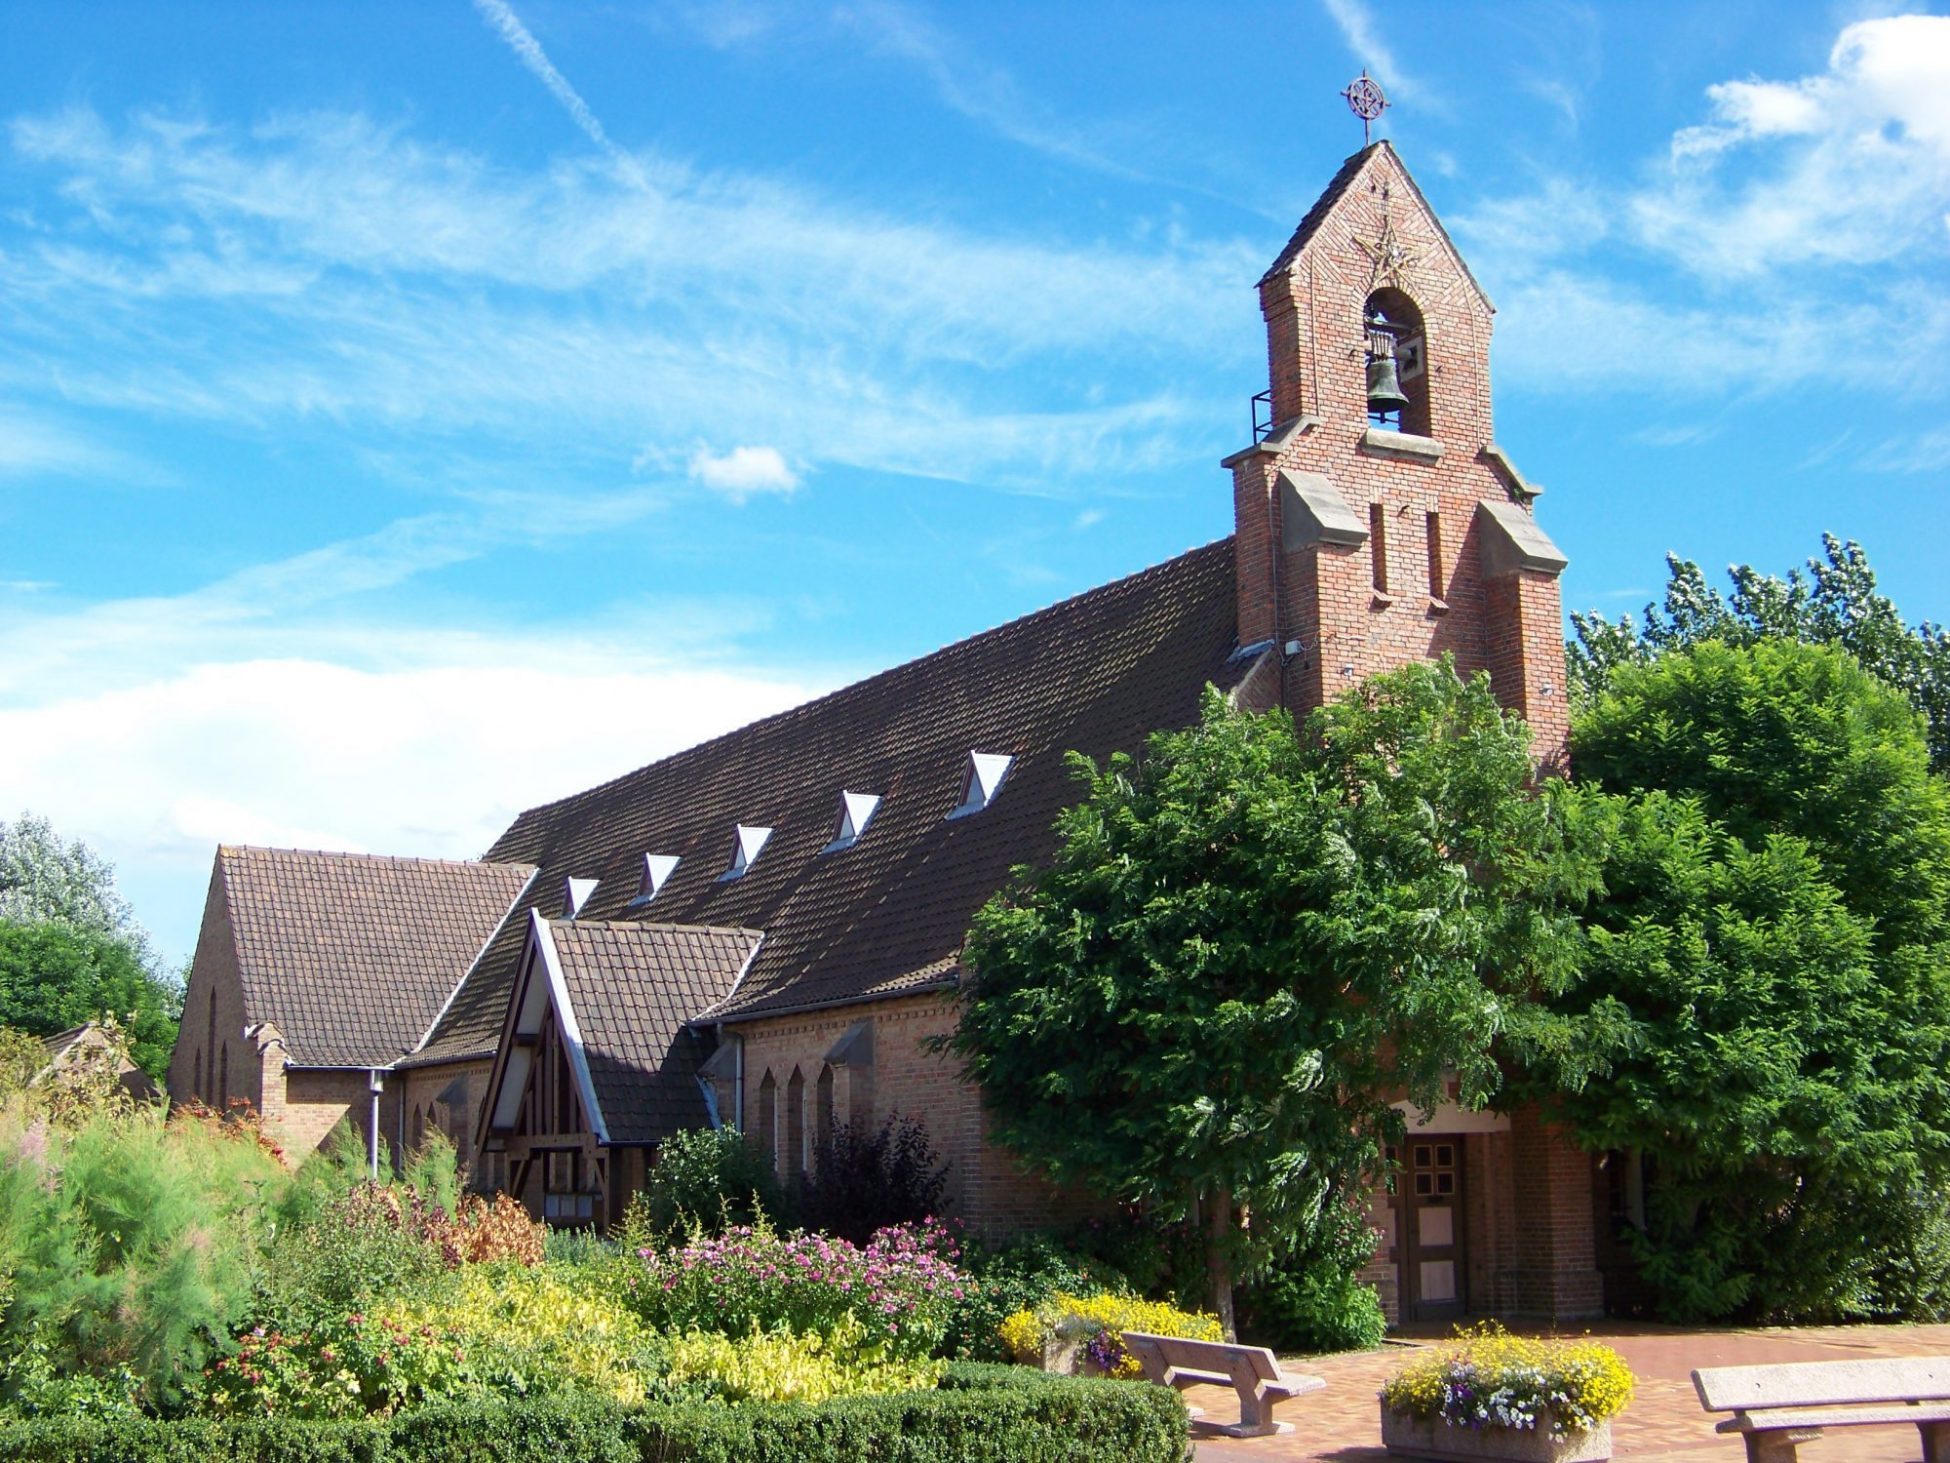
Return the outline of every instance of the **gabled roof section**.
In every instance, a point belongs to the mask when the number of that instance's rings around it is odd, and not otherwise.
[[[1384,157],[1392,162],[1407,186],[1415,204],[1423,211],[1449,255],[1485,307],[1494,314],[1494,306],[1440,219],[1389,140],[1380,139],[1347,158],[1301,221],[1276,259],[1259,281],[1260,287],[1289,270],[1332,215],[1337,205],[1354,187],[1371,162]]]
[[[588,899],[597,889],[599,880],[570,877],[563,882],[563,903],[564,917],[572,919],[577,916]]]
[[[600,1139],[613,1144],[654,1144],[678,1129],[707,1126],[710,1117],[696,1076],[709,1051],[706,1038],[686,1027],[690,1016],[727,996],[762,939],[757,931],[630,922],[548,921],[532,916],[527,969],[530,995],[539,980],[556,1010],[556,1024],[570,1052],[583,1104]],[[526,1078],[527,1065],[501,1063],[486,1106],[490,1114],[503,1107],[501,1087]],[[517,1035],[539,1030],[539,1002],[526,998],[513,1014]]]
[[[389,1066],[416,1047],[533,878],[533,865],[379,857],[355,854],[224,846],[217,855],[249,1023],[273,1022],[284,1038],[288,1060],[299,1066]]]
[[[1097,758],[1138,747],[1147,732],[1194,722],[1208,681],[1229,692],[1255,670],[1255,657],[1236,657],[1232,542],[1227,539],[1094,590],[519,817],[489,855],[602,878],[580,925],[625,917],[645,848],[684,857],[652,906],[660,921],[766,932],[744,981],[709,1019],[729,1019],[900,994],[951,982],[970,918],[1019,863],[1044,861],[1053,850],[1052,820],[1081,794],[1063,755],[1072,748]],[[509,927],[467,982],[417,1063],[480,1056],[494,1050],[520,959],[520,933]],[[945,818],[962,790],[970,748],[1013,751],[1006,792],[978,817]],[[835,788],[872,788],[884,796],[869,833],[842,857],[820,857],[833,835]],[[776,829],[760,860],[740,879],[723,881],[726,830],[754,814]],[[766,789],[768,802],[754,808],[753,789]]]

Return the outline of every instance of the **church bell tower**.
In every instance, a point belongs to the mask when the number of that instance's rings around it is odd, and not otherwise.
[[[1272,644],[1282,650],[1281,700],[1299,716],[1373,674],[1449,652],[1464,676],[1485,669],[1500,700],[1531,723],[1535,756],[1546,770],[1564,767],[1567,715],[1559,576],[1567,561],[1536,520],[1538,489],[1520,474],[1494,435],[1489,364],[1493,307],[1391,145],[1384,139],[1349,157],[1257,286],[1268,335],[1270,390],[1256,399],[1254,442],[1223,461],[1233,474],[1239,642]]]

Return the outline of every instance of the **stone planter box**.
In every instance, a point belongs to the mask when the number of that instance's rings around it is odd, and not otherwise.
[[[1612,1457],[1610,1421],[1601,1422],[1596,1428],[1560,1438],[1551,1437],[1547,1421],[1536,1430],[1497,1428],[1472,1429],[1411,1417],[1383,1407],[1381,1411],[1382,1439],[1392,1456],[1452,1463],[1475,1463],[1479,1460],[1504,1460],[1508,1463],[1602,1463]]]
[[[1046,1341],[1039,1353],[1022,1359],[1046,1372],[1063,1375],[1073,1375],[1079,1372],[1079,1358],[1083,1348],[1075,1339],[1066,1339],[1059,1336]]]

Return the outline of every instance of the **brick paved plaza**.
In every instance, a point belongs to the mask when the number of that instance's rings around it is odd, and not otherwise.
[[[1715,1436],[1712,1420],[1700,1408],[1688,1375],[1693,1367],[1923,1355],[1950,1354],[1950,1325],[1690,1330],[1669,1327],[1600,1325],[1589,1334],[1617,1348],[1638,1376],[1638,1398],[1614,1425],[1615,1457],[1639,1462],[1740,1463],[1745,1454],[1739,1438]],[[1282,1404],[1275,1415],[1297,1425],[1293,1434],[1247,1441],[1201,1440],[1197,1449],[1198,1463],[1376,1463],[1389,1457],[1380,1445],[1376,1394],[1382,1382],[1420,1342],[1409,1340],[1375,1351],[1314,1360],[1282,1359],[1284,1370],[1310,1372],[1327,1378],[1327,1391]],[[1850,1429],[1802,1446],[1805,1463],[1915,1463],[1922,1456],[1915,1428]],[[1215,1418],[1237,1404],[1229,1391],[1197,1387],[1186,1398]]]

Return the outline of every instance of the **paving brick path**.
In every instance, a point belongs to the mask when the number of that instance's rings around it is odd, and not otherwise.
[[[1950,1355],[1950,1325],[1730,1330],[1691,1330],[1633,1325],[1594,1327],[1590,1334],[1621,1352],[1639,1380],[1636,1401],[1614,1424],[1614,1457],[1636,1463],[1744,1463],[1740,1439],[1715,1435],[1712,1418],[1701,1411],[1688,1374],[1694,1367],[1914,1355]],[[1392,1344],[1381,1351],[1314,1359],[1283,1359],[1283,1369],[1322,1375],[1328,1390],[1281,1404],[1275,1415],[1296,1424],[1295,1433],[1265,1439],[1202,1441],[1197,1445],[1197,1463],[1382,1463],[1390,1456],[1380,1447],[1377,1393],[1384,1379],[1411,1353],[1403,1345]],[[1922,1453],[1915,1427],[1843,1430],[1801,1448],[1803,1463],[1917,1463]],[[1212,1417],[1237,1416],[1231,1391],[1195,1387],[1186,1399]]]

